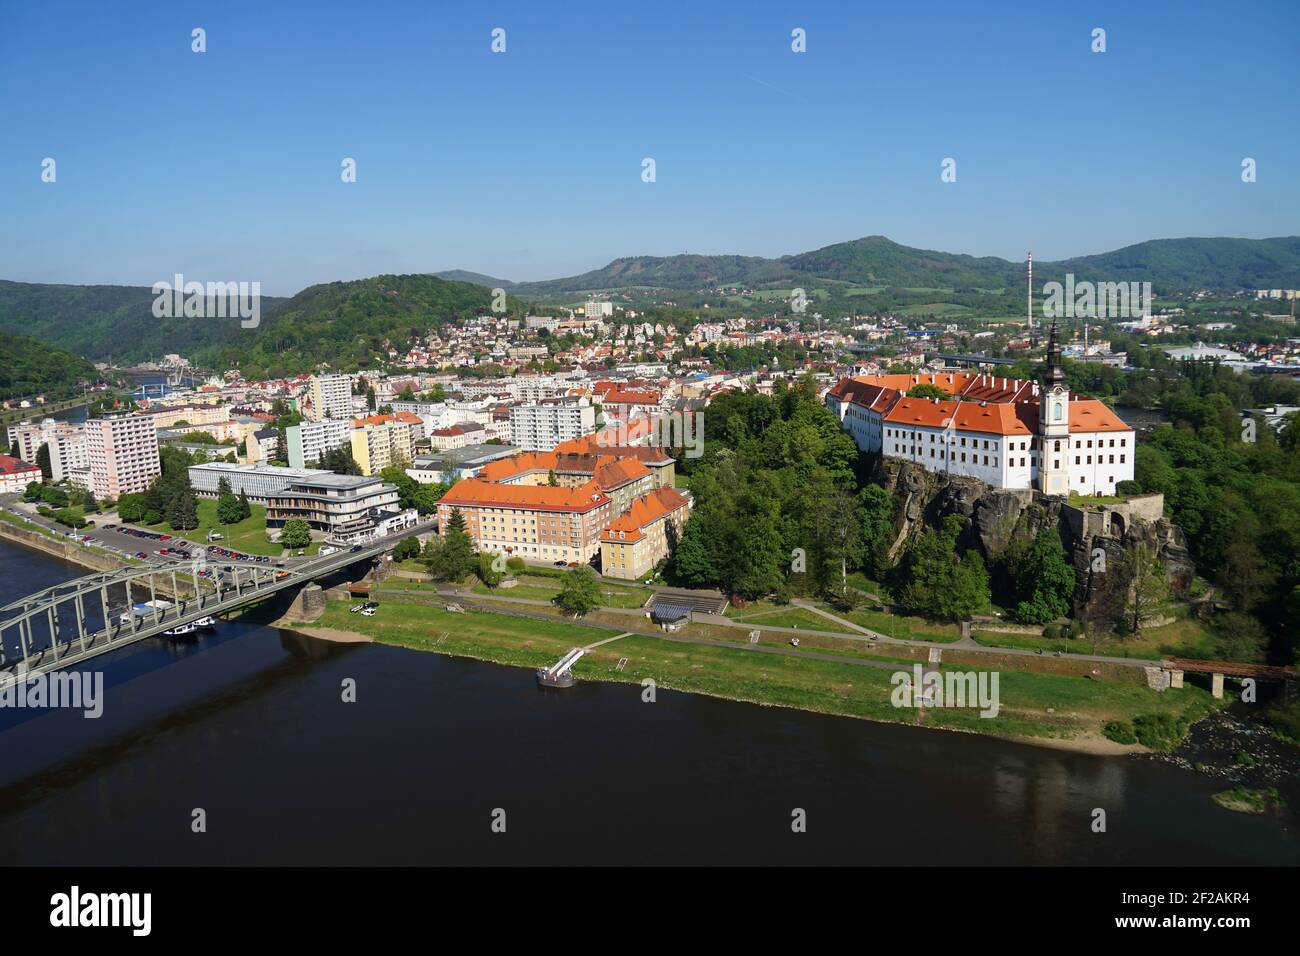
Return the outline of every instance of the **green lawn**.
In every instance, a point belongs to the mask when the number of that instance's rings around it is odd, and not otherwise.
[[[804,608],[792,606],[752,612],[747,608],[733,618],[737,621],[756,626],[798,628],[831,631],[845,631],[842,627],[832,621]]]
[[[1048,638],[1022,634],[975,631],[972,637],[980,644],[986,646],[1037,650],[1041,649],[1049,653],[1057,651],[1069,654],[1091,654],[1149,660],[1158,660],[1166,655],[1194,659],[1216,659],[1217,654],[1212,636],[1200,622],[1191,618],[1183,618],[1161,627],[1144,629],[1140,639],[1126,638],[1110,634],[1097,641],[1095,647],[1090,639]]]
[[[888,636],[906,640],[920,640],[934,642],[950,643],[961,639],[960,626],[927,621],[922,618],[866,609],[856,609],[845,613],[831,611],[840,617]]]
[[[892,704],[893,670],[787,655],[756,654],[740,645],[733,647],[687,644],[634,634],[593,650],[574,667],[577,677],[638,683],[652,677],[658,686],[728,698],[889,721],[967,729],[987,733],[1055,738],[1098,737],[1106,721],[1167,712],[1197,717],[1215,708],[1207,692],[1194,687],[1156,695],[1140,682],[1101,681],[1006,670],[999,672],[1000,711],[996,717],[982,718],[974,708],[927,708],[924,713]],[[620,632],[610,627],[591,627],[564,621],[539,621],[486,612],[451,613],[439,607],[382,602],[378,614],[371,619],[348,613],[346,602],[330,602],[319,626],[362,633],[380,642],[532,668],[555,662],[572,647],[590,644]],[[621,672],[615,668],[622,657],[628,660]]]
[[[266,536],[266,507],[256,504],[250,504],[251,513],[249,518],[232,525],[222,525],[217,520],[217,501],[204,499],[198,501],[197,509],[199,524],[196,529],[176,531],[166,522],[148,526],[152,530],[182,538],[205,545],[208,532],[214,530],[223,535],[222,540],[213,543],[250,554],[277,557],[285,552],[279,544],[271,543]],[[308,554],[316,554],[319,548],[319,542],[313,542],[306,550]]]

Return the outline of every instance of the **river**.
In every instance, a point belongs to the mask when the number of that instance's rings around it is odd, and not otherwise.
[[[0,857],[8,864],[525,864],[529,863],[842,864],[1296,864],[1300,855],[1293,819],[1238,815],[1215,807],[1209,796],[1223,786],[1197,773],[1152,761],[1088,756],[985,738],[755,706],[660,690],[655,704],[641,703],[639,686],[588,683],[566,691],[541,691],[529,671],[375,645],[328,643],[262,625],[230,621],[192,644],[155,639],[98,661],[105,683],[103,717],[85,720],[79,711],[0,710]],[[0,541],[0,602],[79,575],[74,567]],[[1106,833],[1092,832],[1093,808],[1106,810]],[[343,703],[341,687],[348,678],[356,681],[356,703]],[[806,812],[806,833],[791,832],[794,809]],[[206,815],[206,833],[190,829],[196,808]],[[505,833],[492,832],[493,811],[504,810]]]

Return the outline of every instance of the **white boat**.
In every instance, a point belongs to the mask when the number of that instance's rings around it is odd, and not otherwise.
[[[190,622],[178,625],[163,632],[164,636],[184,636],[192,633],[199,629],[197,622]]]

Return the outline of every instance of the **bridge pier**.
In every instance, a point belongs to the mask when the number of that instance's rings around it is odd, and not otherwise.
[[[1215,672],[1212,676],[1212,683],[1211,688],[1212,696],[1216,699],[1222,699],[1224,695],[1224,674]]]
[[[304,622],[312,622],[318,620],[323,614],[326,608],[326,595],[320,586],[312,581],[300,588],[285,612],[285,617]]]

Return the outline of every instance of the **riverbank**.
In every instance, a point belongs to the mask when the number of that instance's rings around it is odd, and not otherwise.
[[[1190,686],[1177,693],[1156,694],[1141,683],[1000,670],[998,715],[982,718],[978,708],[898,707],[893,702],[895,672],[910,672],[914,661],[884,657],[869,660],[673,635],[621,634],[614,625],[519,617],[480,609],[458,614],[430,604],[384,603],[373,619],[348,613],[348,602],[330,601],[322,618],[313,624],[284,623],[289,630],[334,640],[347,638],[531,669],[552,664],[575,645],[591,648],[573,670],[579,680],[641,684],[738,701],[876,721],[968,732],[1090,755],[1121,755],[1146,752],[1143,747],[1114,744],[1100,730],[1109,720],[1130,720],[1141,714],[1165,713],[1197,720],[1219,707],[1206,691]],[[940,664],[940,673],[956,669]]]

